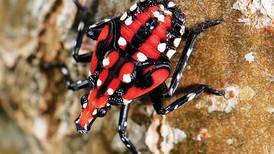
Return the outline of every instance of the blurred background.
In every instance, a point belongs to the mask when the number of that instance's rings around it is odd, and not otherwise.
[[[187,17],[187,27],[194,27],[197,23],[220,18],[225,19],[225,23],[203,32],[199,38],[179,89],[175,96],[164,103],[168,104],[183,95],[184,87],[199,83],[209,84],[218,89],[223,89],[227,91],[226,99],[204,94],[199,98],[165,117],[156,115],[151,105],[150,99],[146,96],[134,101],[131,106],[128,128],[129,136],[142,153],[163,153],[167,154],[202,153],[253,153],[274,154],[274,120],[273,116],[274,108],[273,87],[274,75],[274,0],[174,0]],[[74,120],[80,112],[80,97],[88,91],[83,90],[76,92],[72,92],[65,89],[61,73],[57,70],[46,71],[41,68],[41,64],[62,61],[69,65],[73,79],[81,79],[88,74],[89,65],[76,64],[71,56],[71,49],[75,38],[77,24],[81,15],[71,0],[0,0],[0,153],[10,154],[45,153],[87,153],[91,154],[128,153],[121,143],[117,134],[118,114],[119,108],[114,106],[105,118],[96,120],[89,134],[83,136],[76,133],[74,124]],[[92,15],[90,19],[92,23],[121,13],[133,4],[134,0],[82,0],[81,3],[90,8]],[[174,67],[179,56],[176,54],[173,61]],[[182,42],[179,52],[183,48]]]

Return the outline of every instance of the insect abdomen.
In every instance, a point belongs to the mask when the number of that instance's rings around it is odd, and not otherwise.
[[[122,24],[120,31],[120,35],[118,40],[118,44],[121,49],[125,51],[129,54],[136,60],[140,62],[143,62],[149,59],[157,60],[162,56],[170,58],[174,55],[179,44],[184,31],[184,17],[178,17],[179,10],[175,7],[174,3],[167,2],[162,4],[157,4],[153,6],[144,7],[143,1],[138,3],[133,5],[130,10],[126,12],[121,16],[120,20]]]

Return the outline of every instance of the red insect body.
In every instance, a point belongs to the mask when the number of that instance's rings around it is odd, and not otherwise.
[[[88,99],[88,104],[86,108],[84,108],[79,118],[81,127],[84,127],[91,124],[89,123],[94,119],[93,115],[96,115],[97,110],[108,105],[108,99],[118,90],[122,90],[123,92],[121,99],[126,103],[147,93],[157,87],[167,79],[170,74],[170,69],[166,67],[154,69],[159,66],[155,64],[143,67],[142,69],[137,69],[137,65],[145,62],[149,60],[157,62],[161,59],[167,59],[171,58],[170,54],[170,50],[175,51],[177,47],[173,43],[175,38],[168,38],[172,26],[173,15],[171,11],[164,13],[167,8],[163,8],[163,5],[160,4],[155,6],[148,6],[142,13],[135,10],[125,13],[118,23],[120,23],[119,28],[112,28],[110,24],[107,24],[103,27],[97,40],[96,47],[92,57],[90,68],[91,74],[99,73],[95,88],[91,90]],[[141,85],[146,80],[150,80],[149,85],[145,86]],[[117,30],[120,36],[115,36],[113,30]],[[117,41],[117,47],[112,47],[113,41]],[[146,33],[150,31],[150,35]],[[173,55],[176,52],[172,52]]]
[[[90,93],[81,97],[82,111],[78,119],[75,120],[76,128],[79,133],[87,133],[96,118],[105,116],[112,105],[121,105],[118,130],[121,140],[130,151],[135,154],[139,153],[127,136],[126,130],[129,104],[132,100],[145,94],[149,94],[154,108],[158,114],[166,115],[200,95],[201,93],[206,92],[220,96],[225,96],[225,92],[221,90],[217,90],[212,88],[208,85],[201,84],[191,89],[189,93],[179,98],[169,105],[165,107],[160,99],[172,96],[177,89],[194,47],[194,44],[199,34],[204,30],[223,22],[223,20],[217,20],[200,24],[194,29],[189,29],[186,35],[186,43],[178,62],[177,66],[172,75],[171,82],[168,86],[164,83],[170,75],[172,69],[170,60],[175,53],[185,32],[185,16],[176,6],[172,0],[141,0],[133,5],[129,10],[119,17],[115,17],[111,19],[107,19],[90,26],[87,31],[87,36],[94,40],[97,40],[95,50],[91,56],[91,53],[79,54],[79,50],[82,43],[85,26],[88,16],[87,9],[81,6],[78,0],[74,0],[77,6],[83,11],[85,15],[79,25],[77,37],[73,53],[74,59],[78,62],[89,62],[91,59],[90,70],[90,74],[88,78],[74,82],[68,80],[68,71],[66,66],[62,65],[62,71],[67,80],[66,85],[68,89],[77,90],[84,88],[90,88]]]

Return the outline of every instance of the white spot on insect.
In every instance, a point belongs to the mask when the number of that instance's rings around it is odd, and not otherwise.
[[[166,10],[165,9],[164,5],[160,4],[159,6],[162,11]]]
[[[143,62],[147,60],[147,56],[140,52],[138,52],[137,55],[138,60],[141,62]]]
[[[168,15],[172,15],[172,12],[168,10],[164,10],[164,13]]]
[[[127,41],[124,39],[126,38],[120,37],[118,41],[118,44],[121,46],[126,46],[127,45]]]
[[[97,81],[97,87],[101,86],[102,84],[102,82],[99,78]]]
[[[174,46],[177,47],[178,47],[181,41],[181,38],[176,38],[174,41]]]
[[[96,115],[98,111],[96,110],[98,109],[95,109],[92,114],[93,116]]]
[[[136,10],[137,6],[136,2],[135,4],[130,7],[130,11],[132,11]]]
[[[166,114],[170,113],[169,112],[168,109],[165,113]]]
[[[141,0],[139,1],[144,2],[146,0]]]
[[[176,52],[176,50],[171,49],[166,53],[168,54],[166,54],[169,59],[173,58],[172,57]]]
[[[68,74],[68,70],[66,68],[62,68],[61,70],[64,75],[67,75]]]
[[[122,127],[118,126],[118,130],[121,130],[121,128]]]
[[[107,91],[108,94],[111,95],[115,92],[114,91],[112,88],[109,88]]]
[[[124,122],[124,127],[128,126],[127,125],[127,122]]]
[[[179,73],[176,78],[178,82],[181,78],[182,76],[182,73]]]
[[[159,21],[164,22],[165,16],[161,14],[158,18]]]
[[[80,121],[80,120],[79,117],[75,122],[77,125]]]
[[[169,95],[172,95],[174,90],[174,88],[172,87],[169,92]]]
[[[125,145],[128,147],[131,147],[130,144]]]
[[[123,138],[120,139],[124,142],[126,140]]]
[[[186,55],[189,57],[191,55],[193,48],[189,48]]]
[[[133,20],[132,21],[132,16],[128,17],[125,21],[125,24],[128,26],[132,24]]]
[[[103,66],[108,66],[110,63],[108,56],[107,58],[104,58],[102,64],[103,62]]]
[[[91,29],[97,26],[98,25],[94,24],[90,26],[89,25],[89,29]]]
[[[183,68],[186,68],[187,64],[187,63],[186,61],[183,65]]]
[[[254,62],[255,58],[254,54],[255,53],[251,52],[245,55],[246,62],[247,61],[250,63]]]
[[[175,6],[176,4],[174,2],[170,1],[168,4],[168,8],[176,7]]]
[[[84,110],[87,106],[87,103],[84,103],[83,106]]]
[[[94,118],[90,118],[89,121],[90,124],[91,122],[93,119]]]
[[[154,11],[156,12],[153,12],[154,17],[158,18],[160,16],[160,12],[158,11]]]
[[[160,43],[157,48],[159,50],[157,51],[164,52],[166,49],[166,43]]]
[[[183,35],[185,31],[185,27],[186,26],[182,25],[180,30],[180,34]]]
[[[84,127],[85,130],[87,130],[87,124],[85,124]]]
[[[78,83],[76,84],[81,84],[83,82],[80,80],[76,82]]]
[[[132,100],[123,99],[123,103],[126,105],[132,102]]]
[[[92,75],[90,70],[88,74],[90,77]]]
[[[104,22],[108,22],[112,19],[106,18],[108,19],[104,19]]]
[[[188,99],[188,101],[190,101],[195,98],[196,94],[197,93],[191,93],[187,95]]]
[[[105,105],[108,107],[111,105],[108,103]]]
[[[124,82],[129,83],[131,82],[131,75],[129,74],[124,74],[123,77],[122,77]]]
[[[83,30],[84,26],[84,22],[80,22],[78,26],[78,31],[79,31]]]
[[[179,105],[177,105],[173,108],[176,109],[177,109]]]
[[[125,20],[127,16],[127,12],[125,12],[120,18],[121,21],[124,21]]]

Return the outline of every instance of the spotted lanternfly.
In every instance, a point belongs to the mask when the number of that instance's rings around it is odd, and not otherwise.
[[[156,112],[163,115],[173,111],[183,105],[195,98],[203,92],[223,96],[225,91],[212,89],[207,85],[201,84],[194,88],[187,94],[166,107],[162,105],[161,98],[171,97],[177,88],[187,64],[197,37],[202,31],[223,22],[223,20],[217,20],[200,24],[194,29],[189,29],[185,27],[185,16],[171,0],[141,0],[133,5],[122,15],[101,21],[93,25],[86,25],[90,14],[77,0],[73,1],[83,13],[82,19],[79,24],[75,46],[73,50],[73,57],[77,62],[90,63],[90,74],[88,78],[74,83],[70,80],[68,71],[66,65],[60,65],[66,80],[66,85],[68,89],[76,90],[84,88],[91,88],[89,94],[82,96],[81,101],[82,107],[82,111],[79,117],[75,120],[77,132],[85,134],[90,130],[92,124],[97,117],[103,117],[113,105],[119,105],[121,108],[118,131],[122,141],[129,150],[133,153],[138,153],[138,151],[126,136],[127,118],[129,105],[133,99],[137,98],[145,94],[149,94]],[[97,41],[95,49],[92,53],[79,54],[84,34]],[[186,39],[185,45],[173,74],[170,60],[174,55],[182,39]],[[170,85],[167,86],[165,82],[170,75],[172,79]]]

